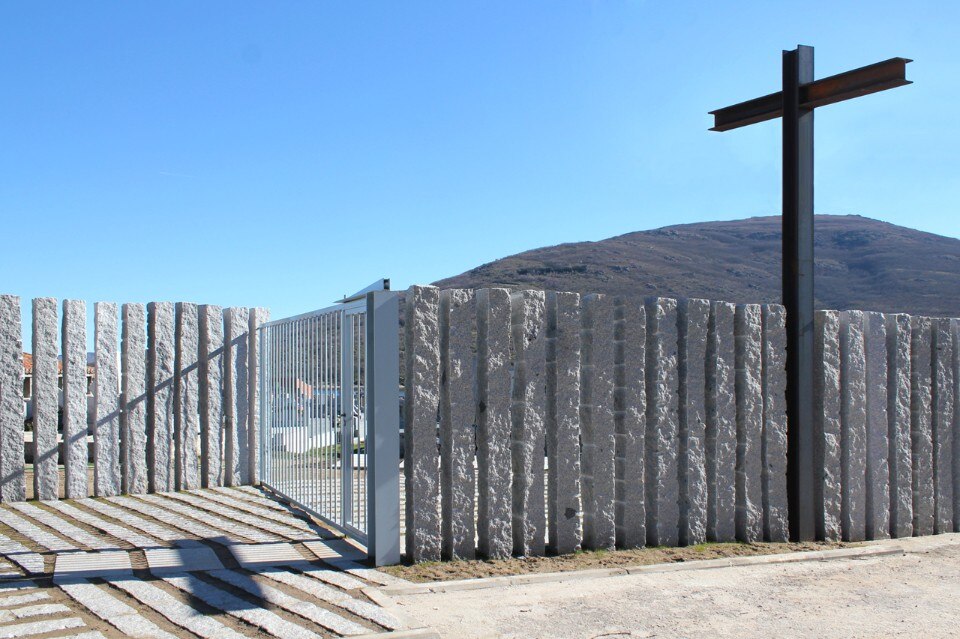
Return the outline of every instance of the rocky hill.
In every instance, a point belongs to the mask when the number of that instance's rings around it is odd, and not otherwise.
[[[641,297],[651,295],[716,299],[738,302],[775,302],[780,300],[780,217],[761,217],[735,221],[690,224],[632,233],[596,242],[579,242],[531,250],[479,266],[465,273],[436,282],[438,286],[474,288],[496,286],[604,293]],[[927,233],[858,216],[816,216],[816,303],[818,308],[855,309],[960,317],[960,240]]]

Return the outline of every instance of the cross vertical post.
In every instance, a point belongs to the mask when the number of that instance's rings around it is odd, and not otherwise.
[[[788,446],[793,454],[788,455],[788,479],[790,538],[799,541],[814,540],[814,499],[813,368],[814,346],[813,332],[814,310],[814,180],[814,112],[812,108],[802,108],[800,102],[800,86],[812,82],[814,78],[814,54],[812,46],[798,46],[795,50],[783,52],[782,125],[783,142],[782,231],[782,300],[786,309]]]

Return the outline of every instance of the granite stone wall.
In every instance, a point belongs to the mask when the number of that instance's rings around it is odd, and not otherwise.
[[[259,355],[255,329],[268,318],[265,309],[228,309],[184,303],[118,304],[106,302],[95,303],[93,325],[88,329],[85,302],[65,299],[60,313],[55,298],[36,298],[32,304],[32,394],[25,400],[20,298],[0,294],[0,465],[5,470],[0,481],[0,500],[5,502],[25,500],[24,443],[26,408],[31,408],[33,437],[29,456],[34,459],[33,492],[38,499],[74,498],[185,489],[255,481],[258,464],[257,364]],[[94,356],[87,357],[87,334],[94,337]],[[58,494],[59,472],[64,472],[64,494]],[[89,478],[88,459],[93,463],[93,477]],[[58,365],[63,374],[58,393]]]
[[[407,551],[414,560],[568,553],[581,549],[695,544],[705,541],[785,541],[788,535],[785,313],[782,306],[650,298],[641,303],[612,296],[498,289],[444,290],[417,285],[407,293],[406,505]],[[856,311],[821,311],[816,314],[816,460],[822,470],[815,491],[818,506],[817,535],[824,539],[864,540],[958,530],[960,503],[959,443],[960,322]]]

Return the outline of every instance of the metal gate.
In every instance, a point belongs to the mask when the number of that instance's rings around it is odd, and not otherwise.
[[[384,280],[332,307],[263,324],[259,329],[261,352],[261,484],[366,546],[370,557],[378,566],[400,562],[399,499],[399,404],[398,295],[389,291],[389,280]]]

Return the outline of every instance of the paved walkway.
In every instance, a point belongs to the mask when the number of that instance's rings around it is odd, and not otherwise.
[[[904,554],[855,560],[757,565],[599,578],[582,578],[561,582],[506,586],[487,589],[397,596],[397,602],[406,614],[434,627],[444,639],[503,638],[624,639],[628,637],[682,638],[687,637],[748,638],[785,637],[789,638],[916,637],[960,637],[960,533],[928,537],[880,542],[880,546],[903,547]]]
[[[141,637],[148,638],[197,637],[220,639],[247,637],[301,638],[385,635],[408,628],[402,620],[379,604],[376,587],[399,581],[362,565],[363,553],[327,529],[255,488],[241,487],[152,495],[7,504],[0,507],[0,639],[11,637]]]

